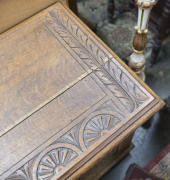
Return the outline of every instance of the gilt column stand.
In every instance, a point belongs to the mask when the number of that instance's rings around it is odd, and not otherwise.
[[[157,2],[157,0],[136,0],[136,4],[138,5],[138,19],[137,26],[135,26],[135,28],[136,32],[134,37],[133,42],[132,48],[134,52],[133,53],[130,57],[129,62],[129,66],[144,82],[145,80],[145,75],[144,71],[145,63],[145,58],[143,54],[144,51],[146,47],[147,41],[148,24],[149,16],[150,12],[152,8]]]

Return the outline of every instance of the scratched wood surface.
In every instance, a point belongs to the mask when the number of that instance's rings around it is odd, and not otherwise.
[[[98,173],[97,179],[101,176],[128,152],[132,148],[131,141],[134,131],[163,106],[164,102],[148,87],[95,35],[66,7],[63,7],[59,2],[10,30],[0,35],[0,136],[0,179],[22,179],[26,180],[31,179],[37,180],[50,179],[87,179],[94,179],[92,169]],[[100,162],[102,166],[98,165]]]

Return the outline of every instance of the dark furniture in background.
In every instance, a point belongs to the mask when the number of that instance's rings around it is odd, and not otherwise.
[[[155,39],[155,40],[151,56],[150,61],[150,65],[152,65],[154,64],[157,57],[159,53],[161,48],[162,42],[165,36],[167,31],[170,26],[170,0],[162,0],[160,1],[159,1],[157,6],[156,7],[155,11],[153,11],[153,13],[155,12],[159,14],[160,13],[161,13],[159,17],[158,16],[157,25]],[[161,5],[164,4],[164,6]],[[159,9],[160,6],[160,11]]]
[[[113,18],[115,9],[115,5],[114,0],[108,0],[108,7],[107,5],[108,9],[108,19],[111,24],[113,22]]]
[[[155,40],[152,52],[150,59],[150,65],[152,65],[154,64],[159,53],[161,48],[162,42],[166,34],[168,29],[170,26],[170,0],[159,0],[156,6],[155,5],[151,12],[149,25],[152,30],[154,30],[155,34]],[[108,0],[108,16],[109,22],[113,22],[114,11],[113,7],[115,8],[114,4],[114,0]],[[130,11],[136,14],[137,14],[137,5],[136,5],[134,0],[131,0],[128,8],[122,8],[117,10],[122,11]]]
[[[138,165],[134,163],[130,165],[126,173],[125,179],[123,180],[133,180],[138,179],[142,180],[143,179],[158,180],[162,180],[163,179],[159,178],[152,174],[148,171]]]

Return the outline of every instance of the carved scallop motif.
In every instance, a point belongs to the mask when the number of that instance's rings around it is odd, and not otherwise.
[[[52,179],[50,178],[54,176],[54,174],[60,173],[65,166],[78,156],[78,154],[74,151],[71,149],[63,147],[59,148],[57,148],[50,151],[42,157],[42,158],[39,163],[37,170],[37,179],[40,180],[47,180]]]
[[[83,136],[84,142],[86,146],[87,147],[88,147],[95,142],[101,137],[104,135],[111,129],[120,121],[119,118],[113,115],[108,114],[104,114],[102,115],[98,115],[89,120],[84,129],[84,132]]]

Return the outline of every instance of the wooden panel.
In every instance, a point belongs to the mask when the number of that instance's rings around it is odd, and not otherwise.
[[[101,162],[108,162],[104,158],[109,158],[109,151],[117,152],[116,148],[120,146],[121,151],[120,156],[117,160],[122,157],[121,153],[128,151],[123,151],[130,143],[131,138],[126,144],[120,144],[124,139],[131,134],[142,124],[159,109],[164,105],[163,101],[156,95],[95,35],[67,8],[58,3],[36,15],[30,19],[16,27],[1,35],[2,52],[0,53],[7,57],[2,61],[7,70],[0,79],[10,79],[9,83],[16,85],[8,89],[8,84],[6,84],[6,89],[1,89],[3,96],[0,97],[0,102],[3,106],[4,98],[8,99],[6,92],[10,91],[11,96],[6,107],[2,112],[7,112],[15,107],[19,109],[22,105],[21,96],[15,99],[15,92],[26,92],[25,96],[30,103],[30,111],[22,109],[21,113],[25,114],[25,118],[20,121],[20,117],[17,118],[16,113],[11,114],[11,120],[15,119],[14,123],[7,123],[9,118],[3,115],[2,122],[13,128],[6,131],[2,128],[3,135],[0,138],[1,149],[0,152],[0,179],[6,179],[22,178],[35,180],[44,178],[51,179],[66,179],[77,175],[90,170],[86,164],[91,162],[95,165],[96,156],[100,154]],[[22,88],[17,83],[22,84],[22,80],[28,83]],[[6,50],[8,46],[13,54],[12,57]],[[33,77],[38,77],[36,82],[33,78],[27,79],[27,75]],[[102,175],[109,168],[107,163],[107,167],[100,174]],[[42,73],[42,69],[46,70],[49,73]],[[53,71],[53,67],[56,67],[56,71]],[[3,40],[8,37],[11,37],[5,41]],[[34,95],[35,91],[40,93]]]
[[[80,79],[86,76],[87,74],[83,68],[79,64],[61,44],[54,37],[49,30],[45,27],[41,21],[36,19],[30,23],[24,26],[15,32],[1,39],[0,48],[1,49],[0,56],[0,70],[1,74],[0,79],[0,92],[1,90],[0,99],[1,99],[0,104],[0,120],[1,124],[0,129],[0,136],[12,128],[23,120],[28,116],[35,112],[36,110],[44,105],[67,89],[67,88],[73,86]]]
[[[74,20],[70,18],[70,14],[62,10],[53,10],[48,12],[46,16],[46,21],[43,23],[47,22],[51,31],[55,31],[54,35],[59,37],[62,41],[68,44],[68,48],[72,54],[74,53],[78,57],[80,62],[82,62],[90,68],[94,73],[105,85],[114,95],[130,114],[128,115],[133,117],[137,111],[144,107],[154,99],[152,95],[146,91],[143,87],[141,87],[139,83],[132,78],[126,69],[122,67],[120,63],[116,60],[115,56],[111,55],[106,51],[101,46],[94,38],[94,37],[89,34],[85,30],[81,29],[84,27],[79,26],[79,24],[74,22]],[[110,78],[113,78],[115,82],[114,83],[110,81]],[[90,52],[90,56],[86,55]]]
[[[65,0],[0,0],[0,25],[1,23],[0,29],[0,33],[1,33],[15,25],[28,18],[40,11],[57,2],[60,2],[64,4],[62,5],[67,5],[67,1]],[[12,17],[11,15],[12,13]]]
[[[1,137],[0,142],[2,149],[0,159],[1,163],[0,170],[0,174],[5,171],[11,166],[12,166],[16,163],[22,159],[28,154],[34,150],[40,145],[45,142],[51,137],[55,134],[63,130],[67,126],[69,125],[69,129],[72,125],[70,123],[81,114],[88,109],[94,104],[105,96],[105,93],[99,89],[89,76],[69,90],[68,91],[52,101],[30,117],[24,121],[15,128],[5,135]],[[5,156],[6,152],[9,155],[7,160]],[[86,87],[86,92],[82,90]],[[95,92],[93,91],[95,88]]]
[[[119,141],[118,145],[111,143],[101,151],[92,158],[85,164],[75,173],[70,176],[69,179],[73,179],[80,180],[78,179],[84,180],[88,179],[89,180],[99,179],[102,176],[109,170],[118,162],[130,152],[130,150],[132,150],[134,146],[131,142],[133,135],[133,134],[129,136],[128,136],[120,142]],[[93,173],[96,172],[98,173]]]

